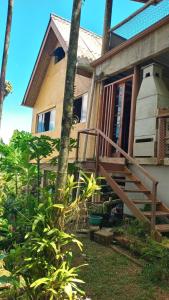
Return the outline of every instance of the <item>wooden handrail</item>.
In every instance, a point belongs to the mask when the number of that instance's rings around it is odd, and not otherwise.
[[[104,85],[104,87],[108,87],[112,85],[121,84],[130,80],[133,80],[133,74],[132,74],[130,75],[129,75],[120,79],[117,80],[111,83]]]
[[[122,26],[138,15],[148,7],[153,4],[157,3],[159,3],[155,1],[157,0],[151,0],[149,1],[143,6],[137,10],[135,12],[125,19],[110,29],[110,32],[114,32],[116,30],[120,27]]]
[[[81,133],[89,133],[90,135],[90,131],[95,131],[96,135],[100,135],[101,136],[110,144],[125,157],[128,161],[134,165],[146,176],[154,183],[158,183],[158,181],[141,166],[130,156],[121,148],[108,137],[99,129],[94,128],[90,129],[86,129],[78,132]]]
[[[114,142],[108,137],[99,129],[95,128],[91,128],[93,129],[86,129],[78,132],[78,146],[79,144],[80,134],[86,134],[93,135],[97,137],[96,152],[96,176],[98,171],[99,155],[99,145],[100,137],[104,138],[104,139],[120,153],[121,153],[123,157],[124,157],[132,164],[137,167],[137,169],[141,171],[144,175],[152,181],[152,193],[153,197],[152,202],[151,221],[151,231],[154,236],[156,220],[156,214],[157,194],[157,189],[158,181],[152,175],[148,173],[146,169],[145,169],[136,162],[136,161]],[[76,159],[78,160],[78,147],[77,150],[77,155]]]
[[[152,175],[148,173],[146,169],[145,169],[140,165],[129,155],[121,148],[114,142],[108,137],[99,129],[95,128],[91,128],[93,129],[88,129],[82,130],[78,132],[78,146],[79,144],[80,134],[86,134],[93,135],[97,137],[96,150],[96,176],[98,171],[99,157],[99,145],[100,137],[104,138],[104,139],[120,153],[121,153],[123,157],[124,157],[132,164],[137,167],[137,169],[141,171],[144,175],[152,181],[152,193],[153,197],[152,202],[151,221],[151,231],[154,236],[156,220],[156,214],[157,194],[157,189],[158,181]],[[77,154],[76,158],[78,161],[78,147],[77,150]]]

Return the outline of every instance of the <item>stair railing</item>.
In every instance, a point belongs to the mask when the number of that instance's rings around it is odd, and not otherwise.
[[[93,129],[85,129],[78,132],[77,143],[76,157],[76,161],[78,161],[79,157],[79,153],[80,137],[81,134],[85,134],[93,136],[97,137],[96,138],[96,145],[95,149],[96,161],[96,174],[98,173],[99,165],[99,153],[101,141],[103,139],[113,147],[117,150],[116,151],[120,153],[127,161],[133,165],[152,182],[152,196],[153,194],[152,200],[151,221],[151,230],[153,234],[155,232],[156,216],[157,195],[157,188],[158,182],[156,178],[151,175],[148,171],[139,164],[138,164],[134,158],[133,158],[114,142],[108,137],[99,129],[95,128],[91,128]]]

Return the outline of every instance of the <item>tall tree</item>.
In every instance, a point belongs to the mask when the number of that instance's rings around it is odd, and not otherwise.
[[[104,23],[103,35],[102,50],[102,55],[104,55],[109,49],[109,41],[110,35],[109,31],[111,27],[112,8],[113,4],[113,0],[106,0],[105,8]]]
[[[65,83],[65,87],[63,107],[62,125],[61,136],[61,144],[58,163],[57,181],[56,185],[57,191],[63,189],[65,186],[67,176],[68,160],[69,152],[70,134],[72,125],[73,113],[74,88],[76,69],[77,58],[78,42],[80,22],[81,14],[82,0],[73,0],[73,6],[71,24],[69,43],[68,55],[67,60],[67,67]]]
[[[14,0],[8,0],[8,9],[6,27],[5,38],[4,45],[2,61],[0,79],[0,127],[1,129],[2,111],[5,94],[5,83],[6,73],[8,54],[10,40],[11,26],[12,22],[12,18],[13,6]]]

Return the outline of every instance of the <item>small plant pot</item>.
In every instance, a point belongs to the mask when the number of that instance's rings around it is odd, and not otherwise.
[[[103,218],[102,216],[92,215],[90,215],[89,218],[89,224],[92,225],[98,226],[101,225]]]

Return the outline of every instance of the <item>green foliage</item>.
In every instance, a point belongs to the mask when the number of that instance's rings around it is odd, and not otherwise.
[[[154,283],[159,283],[162,281],[168,281],[169,279],[169,248],[166,247],[151,239],[148,239],[146,244],[144,248],[142,250],[143,256],[148,262],[144,268],[143,270],[143,274],[145,278]]]
[[[13,89],[12,85],[9,81],[5,81],[5,95],[3,96],[7,97],[9,93],[12,93]]]
[[[83,283],[78,277],[79,271],[79,267],[74,267],[72,263],[73,254],[71,249],[75,243],[82,251],[82,245],[71,232],[71,228],[74,228],[78,221],[81,207],[85,206],[87,201],[100,189],[93,175],[89,177],[81,173],[80,182],[76,182],[73,175],[67,176],[67,184],[61,193],[62,197],[60,198],[58,203],[53,189],[56,178],[56,174],[52,173],[48,176],[49,186],[44,189],[39,188],[41,178],[40,163],[42,159],[49,156],[60,147],[60,141],[45,136],[37,137],[33,137],[30,133],[16,131],[8,146],[0,141],[0,152],[1,156],[0,163],[0,242],[0,247],[6,254],[2,261],[5,263],[5,268],[9,276],[4,277],[0,272],[0,283],[10,284],[10,291],[6,290],[1,296],[10,299],[45,299],[76,300],[83,293],[79,288],[79,283]],[[70,173],[72,174],[76,169],[71,164]],[[71,148],[75,146],[73,139]]]
[[[80,214],[80,210],[81,210],[83,206],[85,209],[87,200],[91,198],[94,194],[100,191],[100,187],[97,185],[97,181],[93,175],[92,173],[90,177],[89,177],[85,175],[85,174],[81,172],[81,175],[78,184],[74,179],[74,175],[68,176],[67,181],[67,185],[65,189],[61,191],[59,200],[60,204],[54,204],[53,207],[54,208],[58,211],[59,209],[59,212],[57,220],[57,227],[63,230],[75,220],[75,226],[77,226],[77,224]],[[74,197],[73,198],[74,193],[78,188],[79,190],[79,194]]]
[[[51,207],[49,202],[47,203],[39,205],[38,212],[34,219],[31,231],[27,233],[23,246],[17,245],[13,250],[12,248],[5,260],[7,268],[13,275],[14,278],[18,280],[22,277],[26,285],[25,289],[25,293],[31,295],[31,299],[50,299],[76,299],[77,294],[82,293],[78,288],[77,284],[81,282],[78,278],[78,268],[73,267],[71,266],[72,260],[72,253],[71,248],[73,242],[81,248],[82,248],[82,244],[76,239],[74,235],[67,234],[53,227],[51,222],[50,213],[44,214],[44,208],[49,212]]]
[[[106,213],[106,209],[104,205],[105,204],[90,203],[92,204],[88,205],[88,211],[90,215],[100,215]]]
[[[147,237],[150,232],[150,230],[146,223],[144,223],[135,219],[131,219],[130,221],[129,219],[129,224],[124,228],[126,229],[128,234],[131,235],[137,236],[138,237],[144,239]]]
[[[167,238],[164,241],[164,243],[159,243],[151,239],[149,233],[148,235],[149,229],[144,223],[139,222],[135,220],[133,220],[118,229],[118,233],[119,233],[125,236],[125,246],[135,254],[146,261],[145,265],[142,272],[144,280],[154,283],[160,283],[169,280],[169,248],[167,247],[169,243]]]

